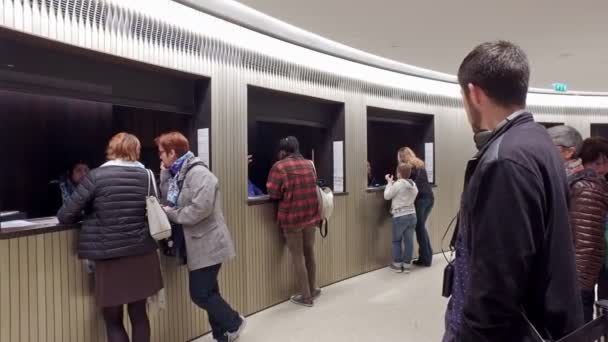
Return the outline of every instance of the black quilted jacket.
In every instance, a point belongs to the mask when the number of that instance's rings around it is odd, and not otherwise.
[[[148,189],[148,178],[146,170],[138,167],[122,166],[106,166],[92,170],[83,180],[74,192],[71,197],[58,212],[58,218],[61,223],[75,223],[81,220],[84,211],[84,217],[78,243],[78,252],[80,257],[93,260],[99,260],[138,255],[142,255],[156,250],[157,245],[150,235],[146,217],[146,208],[145,199]]]

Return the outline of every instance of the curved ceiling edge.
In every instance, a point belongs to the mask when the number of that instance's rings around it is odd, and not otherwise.
[[[257,32],[283,41],[329,55],[369,66],[410,76],[414,76],[432,80],[450,83],[457,83],[456,76],[406,64],[365,52],[336,42],[294,26],[235,1],[215,0],[172,0],[184,5]],[[608,96],[608,92],[569,91],[564,93],[557,93],[551,89],[541,88],[530,88],[529,93],[568,95],[597,96]]]

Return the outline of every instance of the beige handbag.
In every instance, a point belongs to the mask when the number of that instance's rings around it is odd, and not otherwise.
[[[150,233],[151,236],[157,241],[169,238],[171,235],[171,225],[165,212],[158,201],[158,190],[153,172],[149,169],[147,169],[148,177],[148,193],[146,199],[146,205],[147,217]],[[154,195],[151,195],[151,187],[154,191]]]
[[[334,207],[334,198],[333,191],[328,187],[321,187],[317,185],[317,196],[319,209],[318,210],[321,220],[319,227],[320,233],[323,238],[327,237],[328,231],[329,219],[333,213]],[[316,174],[316,169],[314,164],[315,163],[311,161],[312,166],[315,173],[315,177],[318,178]]]

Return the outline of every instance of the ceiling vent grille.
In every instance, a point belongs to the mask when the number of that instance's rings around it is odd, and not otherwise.
[[[143,43],[137,48],[144,50],[154,47],[167,48],[169,54],[187,54],[195,61],[203,60],[212,63],[222,63],[256,72],[309,83],[317,86],[403,101],[426,105],[434,105],[446,107],[462,108],[462,100],[458,98],[404,89],[370,82],[365,80],[323,71],[304,65],[300,65],[254,51],[241,48],[217,38],[211,37],[202,32],[193,32],[158,19],[126,8],[116,3],[105,0],[0,0],[0,9],[5,10],[10,6],[15,17],[19,14],[15,8],[29,8],[34,10],[20,12],[22,16],[32,16],[33,11],[43,12],[49,17],[49,21],[63,20],[67,24],[76,24],[81,26],[94,28],[98,39],[112,42],[120,37]],[[566,109],[562,107],[542,106],[531,106],[530,108],[540,113],[560,113]],[[576,108],[576,113],[584,111],[598,112],[596,108],[588,109]],[[12,19],[7,26],[13,23],[15,29],[22,29],[16,25],[17,20]]]

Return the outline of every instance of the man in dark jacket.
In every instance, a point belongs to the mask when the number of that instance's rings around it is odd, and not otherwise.
[[[475,48],[462,62],[458,74],[467,113],[479,151],[467,165],[456,232],[452,241],[456,250],[453,281],[447,285],[452,292],[446,315],[445,342],[460,341],[472,342],[481,341],[534,341],[532,330],[525,317],[546,337],[558,339],[582,325],[582,306],[576,276],[573,241],[568,219],[568,191],[566,177],[560,157],[546,131],[541,125],[535,123],[531,114],[524,111],[528,87],[529,69],[527,58],[521,49],[509,42],[500,41],[483,44]]]
[[[608,184],[604,178],[608,170],[608,140],[598,137],[586,139],[583,143],[579,155],[584,169],[571,175],[568,179],[570,187],[570,221],[575,240],[576,265],[584,312],[584,318],[586,322],[591,321],[593,317],[595,298],[594,288],[597,283],[604,261],[605,245],[604,236],[606,216],[608,212]]]

